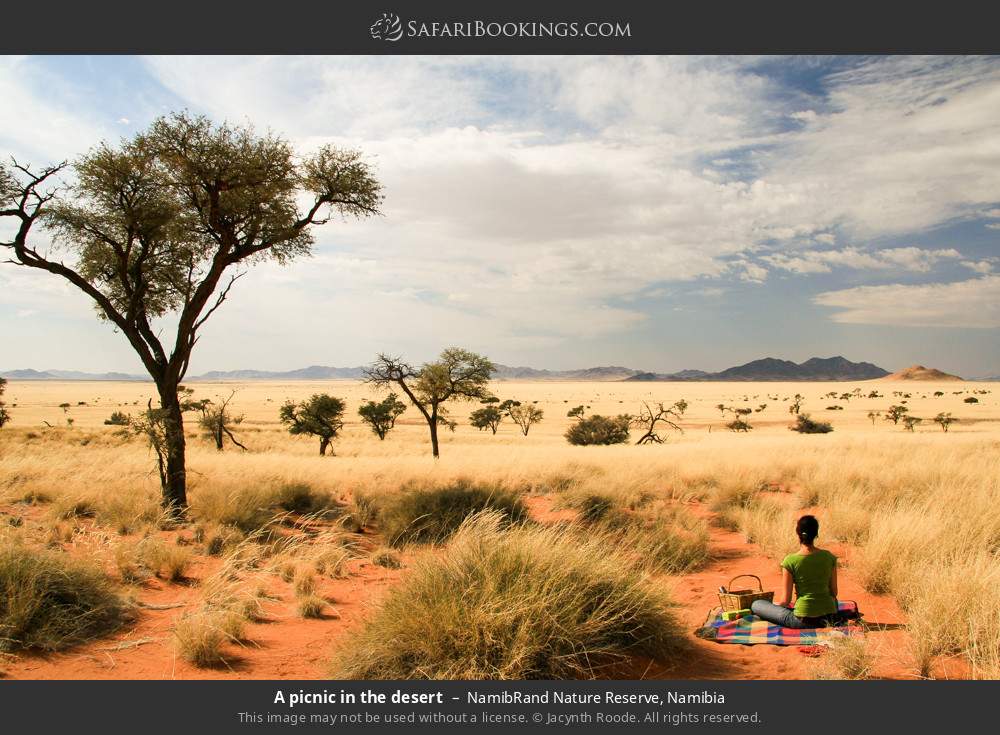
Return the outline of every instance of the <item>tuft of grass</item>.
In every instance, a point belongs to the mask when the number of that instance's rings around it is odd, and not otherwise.
[[[398,569],[402,567],[402,561],[399,553],[395,550],[390,548],[383,547],[373,551],[370,557],[370,561],[374,564],[389,569]]]
[[[298,597],[307,597],[313,595],[317,586],[316,574],[311,569],[300,568],[294,576],[293,585],[294,594]]]
[[[204,668],[215,667],[226,663],[224,648],[227,643],[240,640],[234,633],[234,618],[231,612],[223,610],[199,610],[181,615],[174,624],[173,635],[176,651],[181,658],[198,667]],[[235,631],[241,634],[240,630]]]
[[[6,540],[0,547],[0,651],[23,649],[58,650],[105,635],[119,628],[130,616],[130,609],[100,568],[88,562],[72,559],[62,554],[31,548]]]
[[[443,554],[422,557],[403,584],[393,589],[364,627],[342,646],[332,669],[333,677],[355,679],[546,679],[595,678],[637,655],[668,662],[684,650],[685,640],[662,589],[652,584],[610,540],[596,533],[585,539],[568,528],[548,528],[523,525],[511,527],[502,513],[489,510],[465,520]]]
[[[873,678],[875,658],[869,647],[868,643],[862,638],[855,636],[847,636],[836,639],[821,657],[812,671],[813,678],[824,680],[864,680]]]
[[[148,536],[140,541],[135,548],[137,558],[141,565],[151,570],[158,576],[172,582],[182,581],[185,577],[185,573],[191,561],[192,555],[190,550],[176,544],[170,544],[155,536]]]
[[[297,599],[297,612],[301,617],[309,619],[317,619],[323,617],[323,612],[327,605],[326,600],[315,595],[311,594]]]
[[[390,545],[401,546],[410,543],[437,543],[448,539],[470,515],[486,510],[497,511],[507,524],[523,523],[527,518],[528,513],[519,493],[501,487],[459,479],[447,485],[405,490],[388,499],[380,515],[381,529]]]

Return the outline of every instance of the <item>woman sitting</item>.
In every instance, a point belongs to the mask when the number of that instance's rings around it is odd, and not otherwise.
[[[800,544],[799,551],[785,557],[781,564],[783,571],[783,596],[775,603],[757,599],[751,604],[751,612],[769,622],[788,628],[811,628],[822,627],[834,623],[838,608],[837,599],[837,577],[836,556],[829,551],[816,547],[814,543],[820,526],[813,515],[805,515],[797,520],[796,531]],[[793,584],[796,592],[796,601],[793,609],[788,606],[791,600]]]

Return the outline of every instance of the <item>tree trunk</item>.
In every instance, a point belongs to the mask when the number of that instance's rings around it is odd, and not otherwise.
[[[186,486],[186,466],[185,457],[186,447],[182,413],[176,385],[159,386],[161,408],[166,412],[164,430],[166,448],[166,468],[162,490],[162,505],[172,516],[181,518],[185,516],[187,509]]]
[[[325,456],[328,447],[330,443],[330,439],[326,437],[321,437],[320,440],[320,451],[319,449],[320,456]]]
[[[429,425],[432,448],[432,457],[439,458],[438,427],[436,412],[432,418],[432,420]]]

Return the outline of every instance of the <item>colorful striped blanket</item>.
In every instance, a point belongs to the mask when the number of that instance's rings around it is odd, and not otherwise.
[[[763,620],[755,615],[729,621],[723,620],[721,610],[716,608],[711,611],[704,625],[695,631],[696,636],[721,643],[750,645],[757,644],[767,644],[787,646],[792,645],[807,646],[828,643],[837,638],[852,635],[858,635],[863,633],[857,606],[853,601],[839,601],[839,612],[850,615],[851,619],[841,626],[810,629],[797,629],[781,627]]]

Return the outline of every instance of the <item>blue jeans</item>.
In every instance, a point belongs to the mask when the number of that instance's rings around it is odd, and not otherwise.
[[[764,620],[783,627],[798,629],[823,627],[831,622],[833,616],[827,616],[800,618],[795,615],[792,609],[776,605],[765,600],[755,600],[751,606],[751,612]]]

